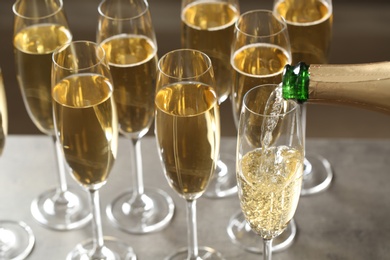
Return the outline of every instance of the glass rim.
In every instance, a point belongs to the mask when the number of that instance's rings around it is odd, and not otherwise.
[[[44,16],[29,16],[23,15],[16,10],[16,6],[23,0],[17,0],[12,6],[13,13],[18,16],[24,19],[32,20],[35,19],[46,19],[56,15],[57,14],[63,10],[63,0],[58,0],[58,1],[60,4],[57,10],[56,11]]]
[[[279,0],[274,6],[273,11],[276,15],[277,13],[277,17],[282,20],[287,24],[302,26],[303,25],[315,25],[320,23],[330,18],[333,14],[333,7],[332,0],[326,0],[320,2],[326,6],[328,10],[327,14],[320,19],[315,21],[307,22],[295,22],[287,20],[282,16],[278,13],[277,8],[278,4],[283,1],[281,1]]]
[[[187,26],[197,30],[203,30],[201,27],[190,23],[185,18],[185,12],[182,10],[186,10],[193,7],[197,5],[208,4],[216,4],[220,3],[229,5],[229,9],[234,9],[235,14],[234,15],[235,17],[228,23],[221,25],[209,27],[207,30],[210,31],[214,31],[224,29],[233,25],[234,27],[234,25],[239,18],[240,8],[238,3],[234,1],[225,0],[218,0],[210,1],[204,0],[201,0],[197,1],[192,1],[194,2],[189,1],[189,2],[184,4],[184,0],[183,3],[182,8],[180,16],[181,22],[186,24]]]
[[[284,31],[287,31],[287,25],[284,19],[280,19],[276,16],[275,15],[273,11],[265,9],[254,9],[256,10],[252,10],[242,13],[239,17],[235,23],[235,29],[243,35],[255,38],[267,38],[275,36],[279,34]],[[272,34],[266,35],[255,35],[244,31],[239,27],[240,23],[245,16],[253,14],[254,13],[262,13],[270,15],[282,25],[282,28],[276,32]]]
[[[65,67],[59,64],[56,60],[56,56],[60,53],[68,48],[72,45],[87,44],[92,45],[94,46],[96,51],[100,51],[102,55],[98,55],[98,52],[96,52],[97,61],[93,64],[87,67],[78,68],[79,71],[86,70],[90,69],[104,63],[105,57],[106,59],[106,54],[104,48],[95,42],[86,40],[80,40],[76,41],[72,41],[65,44],[59,47],[53,52],[52,57],[52,61],[55,66],[64,70],[71,71],[75,69],[73,68]]]
[[[288,102],[293,105],[285,112],[281,113],[279,113],[275,115],[266,114],[253,111],[253,109],[249,108],[247,105],[247,100],[249,95],[262,87],[267,86],[275,86],[275,88],[282,85],[282,83],[278,84],[266,84],[258,85],[252,88],[245,93],[242,104],[243,108],[242,110],[243,112],[244,108],[252,114],[262,117],[266,118],[275,117],[283,117],[290,114],[294,112],[298,109],[299,105],[300,104],[296,101],[291,99],[285,100]]]
[[[166,58],[166,57],[175,53],[182,52],[190,52],[197,53],[204,57],[207,62],[207,68],[201,73],[200,74],[189,77],[185,77],[181,78],[181,79],[185,80],[197,78],[202,76],[209,72],[212,68],[212,63],[210,57],[205,53],[201,51],[195,49],[185,48],[181,48],[183,49],[178,49],[170,51],[163,55],[159,60],[157,66],[158,71],[167,77],[172,78],[177,78],[179,77],[168,74],[161,68],[161,64]]]
[[[102,7],[106,2],[107,1],[102,1],[98,6],[98,13],[103,17],[107,19],[112,20],[124,21],[128,20],[128,21],[137,19],[145,15],[149,10],[149,5],[147,1],[143,0],[141,1],[144,2],[145,6],[145,8],[139,14],[129,17],[122,18],[118,18],[107,15],[102,11]]]

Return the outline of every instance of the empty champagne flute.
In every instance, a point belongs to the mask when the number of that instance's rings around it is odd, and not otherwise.
[[[134,252],[126,243],[114,238],[104,238],[102,229],[99,194],[99,190],[107,181],[117,155],[118,137],[118,123],[115,105],[113,98],[113,86],[104,50],[95,43],[87,41],[76,41],[67,44],[53,52],[52,79],[52,90],[54,121],[56,137],[60,143],[64,157],[73,178],[89,193],[92,213],[92,224],[93,238],[77,245],[67,256],[67,260],[82,259],[136,259]]]
[[[291,56],[290,43],[286,25],[283,21],[278,19],[270,10],[263,10],[252,10],[242,14],[235,24],[235,29],[232,47],[231,64],[234,69],[232,93],[231,93],[233,116],[237,127],[242,106],[243,98],[250,89],[259,85],[268,84],[277,84],[281,82],[282,78],[282,73],[285,65],[291,63]],[[248,251],[256,253],[262,253],[263,249],[261,244],[256,242],[257,235],[251,229],[241,211],[239,211],[231,217],[227,229],[228,235],[233,242]],[[287,229],[279,236],[274,240],[274,252],[282,250],[291,245],[296,234],[296,226],[293,219],[289,224]]]
[[[300,106],[295,102],[285,101],[282,97],[281,89],[276,85],[261,85],[250,90],[245,94],[239,122],[237,145],[237,170],[236,168],[238,192],[241,208],[245,218],[254,232],[263,238],[263,259],[270,260],[272,255],[272,240],[283,232],[295,214],[300,196],[303,172],[304,150],[304,140],[301,123]],[[275,91],[270,92],[270,88]]]
[[[107,214],[112,222],[122,230],[132,233],[146,233],[160,230],[168,225],[174,214],[174,204],[172,199],[163,189],[144,187],[142,166],[141,147],[141,139],[148,131],[154,119],[154,109],[155,85],[157,65],[157,44],[148,4],[145,0],[103,0],[98,7],[99,19],[97,33],[97,40],[105,50],[110,68],[114,86],[114,95],[118,113],[119,127],[120,133],[131,141],[134,183],[133,188],[119,195],[107,208]]]
[[[33,248],[35,243],[35,237],[30,227],[25,223],[21,221],[7,220],[0,219],[0,259],[20,260],[23,259],[29,255]],[[3,82],[2,72],[0,67],[0,156],[3,152],[4,148],[8,131],[8,114],[5,89]]]
[[[217,95],[220,104],[226,100],[230,94],[232,83],[233,70],[230,64],[230,54],[233,37],[234,25],[240,14],[239,0],[212,0],[208,1],[200,0],[182,0],[181,15],[182,26],[181,31],[181,44],[183,48],[195,49],[203,52],[210,57],[214,68]],[[234,194],[237,190],[234,170],[235,162],[234,157],[229,154],[220,154],[221,158],[218,161],[216,173],[210,182],[209,186],[203,196],[213,198],[219,198],[228,196]]]
[[[32,214],[37,221],[47,227],[58,230],[68,230],[80,227],[89,222],[92,216],[87,208],[88,202],[86,194],[79,187],[74,188],[67,185],[65,168],[59,145],[55,139],[52,109],[51,90],[51,56],[56,48],[71,41],[72,37],[63,8],[63,2],[59,0],[17,0],[13,6],[14,18],[14,36],[13,40],[17,78],[26,109],[32,121],[41,132],[51,137],[54,143],[59,179],[59,187],[46,191],[33,200],[31,207]]]
[[[283,17],[284,21],[286,22],[291,44],[292,60],[292,64],[296,64],[301,61],[310,64],[320,64],[327,63],[329,54],[332,36],[333,13],[332,0],[311,0],[307,1],[297,0],[274,0],[274,10],[275,15]],[[304,173],[302,189],[302,195],[314,194],[323,191],[329,187],[333,178],[333,171],[328,160],[317,154],[306,153],[305,158]],[[302,120],[304,127],[304,132],[306,129],[306,114],[307,106],[304,102],[302,105]]]
[[[196,201],[205,191],[210,180],[214,173],[218,159],[220,142],[220,124],[218,99],[214,86],[214,76],[210,58],[200,51],[188,49],[182,49],[169,52],[159,60],[158,67],[156,88],[157,92],[155,102],[156,106],[155,127],[158,149],[166,178],[170,186],[177,192],[179,196],[186,200],[187,218],[188,246],[165,258],[171,260],[178,259],[223,259],[220,253],[210,247],[199,247],[197,239]]]

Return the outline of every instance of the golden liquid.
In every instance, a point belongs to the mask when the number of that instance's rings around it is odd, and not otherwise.
[[[235,52],[232,57],[232,65],[235,71],[233,77],[234,81],[232,97],[233,113],[236,123],[238,122],[244,95],[251,89],[256,86],[266,84],[279,84],[282,79],[282,73],[285,65],[290,63],[290,56],[287,51],[278,46],[269,44],[253,44],[251,45],[247,45]]]
[[[53,134],[53,123],[51,94],[51,76],[52,54],[56,48],[66,43],[70,42],[72,37],[69,30],[66,27],[54,24],[41,24],[25,28],[16,34],[14,38],[14,47],[16,67],[17,77],[26,108],[32,120],[39,130],[46,134]]]
[[[72,174],[79,183],[87,187],[96,188],[104,184],[113,165],[116,156],[118,137],[118,124],[116,115],[114,102],[112,99],[112,86],[107,78],[98,75],[90,74],[84,75],[76,75],[62,80],[54,87],[52,92],[54,103],[54,108],[56,129],[60,138],[66,161],[72,170]]]
[[[150,39],[141,36],[124,34],[107,39],[101,43],[106,52],[114,85],[114,96],[117,107],[120,132],[125,135],[132,137],[136,137],[143,136],[148,130],[154,118],[154,104],[157,62],[157,49],[154,43]]]
[[[285,18],[287,25],[290,39],[293,65],[301,61],[311,64],[327,63],[332,35],[332,30],[333,16],[328,4],[323,1],[319,0],[300,1],[294,0],[286,0],[278,2],[275,6],[275,12]]]
[[[5,88],[3,82],[3,78],[1,68],[0,71],[0,156],[3,152],[3,151],[8,130],[8,119],[7,106]]]
[[[238,176],[239,194],[241,207],[246,219],[253,230],[264,238],[269,239],[273,238],[282,233],[295,213],[297,207],[300,194],[302,180],[303,158],[301,153],[294,149],[282,146],[278,147],[268,148],[265,153],[260,149],[252,151],[243,156],[239,163],[239,172]],[[280,153],[279,157],[275,153]]]
[[[163,164],[165,168],[165,173],[171,187],[186,199],[195,199],[201,196],[214,172],[219,152],[220,138],[219,109],[215,92],[209,86],[193,83],[185,83],[165,87],[157,92],[156,99],[156,135]]]
[[[234,24],[239,16],[239,11],[233,6],[227,3],[215,2],[196,2],[184,8],[181,15],[182,23],[182,44],[183,48],[197,49],[207,54],[211,59],[215,75],[216,83],[216,89],[220,102],[224,101],[230,93],[232,81],[232,69],[230,65],[230,57],[231,45],[234,35]]]

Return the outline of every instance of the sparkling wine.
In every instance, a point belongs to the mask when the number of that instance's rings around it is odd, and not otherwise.
[[[304,61],[310,63],[327,63],[332,35],[332,28],[333,18],[331,6],[327,2],[320,0],[311,0],[307,1],[297,0],[283,0],[276,3],[274,7],[274,12],[283,17],[287,24],[290,39],[292,56],[292,62],[296,63],[300,61]]]
[[[302,154],[297,150],[283,146],[261,149],[257,149],[245,154],[239,162],[239,172],[237,180],[240,187],[239,192],[241,207],[246,219],[253,230],[264,238],[269,239],[276,237],[284,230],[296,211],[299,199],[302,180],[302,173],[303,165]]]
[[[290,63],[290,56],[287,51],[278,46],[269,44],[254,44],[252,45],[247,45],[235,52],[232,56],[231,63],[235,71],[232,97],[233,109],[233,114],[237,123],[240,113],[244,95],[252,88],[259,85],[279,83],[281,82],[283,69],[286,64]]]
[[[157,49],[153,41],[143,36],[122,34],[107,39],[101,43],[106,52],[114,85],[114,98],[117,106],[119,125],[119,129],[122,134],[135,137],[144,135],[148,130],[154,118],[154,104],[157,63]]]
[[[32,120],[41,132],[53,135],[53,122],[51,94],[51,69],[52,61],[51,56],[55,49],[62,45],[71,41],[72,37],[71,33],[66,27],[56,24],[40,24],[24,28],[15,35],[14,40],[14,47],[16,67],[17,77],[24,101],[28,112]]]
[[[277,128],[279,122],[279,118],[278,116],[286,106],[286,102],[284,100],[282,96],[282,88],[278,87],[273,91],[272,91],[265,105],[264,114],[268,115],[268,117],[265,117],[261,128],[262,129],[261,134],[262,145],[263,149],[267,149],[275,138],[274,135],[279,132],[274,130]]]
[[[219,113],[219,109],[216,95],[213,89],[209,86],[198,83],[190,83],[186,82],[168,86],[158,91],[156,98],[156,134],[162,161],[165,168],[165,174],[171,187],[177,191],[182,196],[187,199],[195,199],[201,196],[214,172],[219,152],[220,136]]]
[[[66,161],[72,171],[73,175],[78,182],[87,187],[97,188],[105,183],[116,156],[118,137],[118,125],[114,102],[112,98],[112,86],[108,79],[100,75],[90,74],[80,75],[82,74],[65,78],[56,84],[52,91],[54,107],[56,129],[62,145]],[[95,87],[99,84],[99,88]]]
[[[224,101],[230,93],[232,81],[232,69],[230,65],[230,57],[231,45],[234,35],[234,24],[239,16],[239,10],[234,6],[230,4],[216,1],[198,1],[183,8],[181,16],[182,22],[182,46],[186,48],[197,49],[207,54],[210,58],[212,62],[216,80],[216,88],[220,103]]]

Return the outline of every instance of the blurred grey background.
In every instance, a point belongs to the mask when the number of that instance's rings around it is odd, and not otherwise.
[[[343,64],[382,61],[390,61],[390,0],[385,0],[333,0],[334,17],[333,38],[330,56],[330,63]],[[307,119],[307,137],[325,137],[336,138],[341,137],[364,138],[390,138],[390,115],[387,115],[355,108],[324,105],[309,105]],[[13,23],[12,0],[0,0],[0,63],[3,73],[7,95],[9,118],[9,134],[40,134],[27,115],[16,80],[14,66],[12,41]],[[180,0],[149,0],[150,7],[157,37],[159,49],[159,56],[171,50],[180,48]],[[98,14],[97,9],[100,0],[64,0],[64,5],[75,40],[89,40],[94,41]],[[230,101],[228,100],[221,105],[222,136],[233,136],[237,134],[233,121]],[[240,0],[241,13],[254,9],[272,9],[273,0]],[[153,128],[148,133],[153,135]]]

